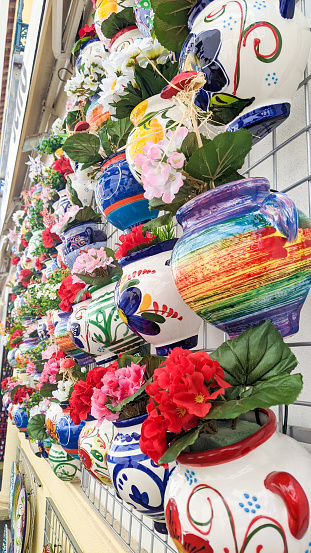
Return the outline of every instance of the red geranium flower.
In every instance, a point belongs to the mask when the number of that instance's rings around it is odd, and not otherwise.
[[[126,234],[120,235],[119,239],[122,244],[115,244],[120,247],[117,250],[115,254],[115,259],[120,259],[125,256],[128,252],[130,250],[141,244],[146,244],[150,242],[156,238],[151,232],[144,232],[142,229],[142,225],[137,226],[132,228],[130,233]]]
[[[85,287],[85,283],[72,283],[72,275],[69,275],[65,278],[64,278],[58,291],[59,298],[62,300],[59,305],[60,309],[63,311],[70,311],[72,305],[75,301],[77,294]],[[87,292],[83,296],[82,301],[91,295]]]
[[[1,382],[1,388],[4,389],[6,388],[10,377],[8,377],[4,379]]]
[[[17,295],[13,294],[11,294],[10,299],[12,301],[14,301],[17,297]]]
[[[27,399],[36,391],[35,388],[23,386],[23,387],[18,389],[15,393],[13,397],[13,403],[16,404],[20,404],[22,403]]]
[[[51,227],[50,227],[43,230],[42,235],[42,241],[45,248],[51,248],[55,245],[54,244],[60,241],[60,237],[55,233],[51,232]]]
[[[79,37],[80,39],[83,38],[87,36],[91,38],[94,38],[96,35],[95,25],[93,23],[90,27],[87,23],[84,27],[79,30]]]
[[[17,266],[20,261],[20,257],[16,256],[17,255],[12,255],[11,260],[12,265]]]
[[[21,239],[21,245],[25,248],[27,247],[29,242],[23,237]]]
[[[22,269],[19,275],[18,282],[22,284],[25,288],[26,287],[29,285],[31,277],[33,276],[33,272],[32,271],[27,269]]]
[[[52,168],[56,171],[58,172],[64,177],[74,172],[72,168],[68,159],[63,155],[52,164]]]
[[[43,267],[43,266],[40,262],[39,258],[36,258],[35,262],[35,266],[38,271],[41,271]]]

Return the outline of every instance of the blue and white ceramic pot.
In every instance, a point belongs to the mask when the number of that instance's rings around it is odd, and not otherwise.
[[[69,407],[62,408],[62,413],[58,419],[56,423],[55,429],[57,437],[59,443],[64,449],[67,453],[76,459],[79,459],[78,450],[78,441],[80,433],[85,423],[83,420],[79,425],[74,424],[70,416],[70,412]]]
[[[91,349],[89,342],[89,337],[86,318],[87,318],[87,310],[92,300],[90,298],[74,305],[73,306],[73,310],[68,321],[67,326],[68,333],[70,338],[79,349],[83,350],[88,353],[90,353]]]
[[[95,191],[95,197],[96,203],[102,214],[111,224],[121,230],[134,226],[158,216],[158,210],[149,211],[148,206],[148,201],[144,197],[144,191],[142,185],[135,179],[130,170],[126,158],[126,154],[124,152],[108,156],[102,166],[102,170],[103,174],[97,184]]]
[[[197,103],[205,110],[211,110],[215,120],[224,123],[229,123],[228,130],[234,131],[240,128],[248,128],[253,133],[255,141],[262,138],[285,119],[290,114],[290,102],[302,78],[308,58],[310,46],[310,27],[307,20],[295,5],[295,0],[238,0],[232,1],[212,0],[199,0],[191,11],[188,21],[190,34],[181,51],[181,71],[198,70],[204,72],[206,84],[202,92],[198,94]]]
[[[97,248],[106,247],[107,243],[107,236],[105,232],[99,229],[97,223],[90,221],[70,228],[63,233],[61,237],[63,244],[63,249],[62,251],[65,264],[70,269],[72,269],[76,259],[83,249],[83,252],[91,248]]]
[[[168,480],[177,463],[171,463],[168,468],[164,468],[156,464],[146,455],[142,453],[139,444],[142,423],[146,419],[147,415],[142,415],[131,419],[113,422],[118,432],[108,451],[107,464],[110,477],[118,496],[128,504],[142,514],[154,520],[155,530],[161,533],[167,533],[164,515],[164,495]]]
[[[80,49],[80,51],[75,63],[76,69],[79,69],[80,65],[86,62],[90,56],[96,60],[99,64],[109,56],[109,52],[106,49],[103,43],[97,38],[93,38],[86,42]]]
[[[22,432],[26,433],[27,429],[28,419],[27,413],[20,408],[20,407],[15,410],[13,415],[14,421],[15,424],[19,431]]]
[[[107,460],[108,450],[117,432],[113,423],[105,419],[97,420],[89,414],[80,434],[78,444],[78,450],[79,456],[86,470],[99,481],[106,485],[112,485],[109,475],[107,465]]]
[[[68,174],[67,179],[71,180],[71,185],[83,207],[85,206],[89,206],[92,204],[93,196],[93,186],[90,180],[86,178],[86,173],[79,170],[79,164],[75,162],[74,173]],[[74,203],[74,200],[71,195],[70,191],[67,192]]]
[[[16,353],[18,348],[13,348],[13,349],[9,351],[7,356],[7,360],[10,366],[13,367],[17,365],[17,362],[15,358]]]
[[[157,355],[167,355],[172,348],[179,347],[190,349],[196,346],[198,341],[198,334],[202,321],[184,302],[177,291],[171,274],[170,261],[172,251],[177,241],[173,239],[150,246],[122,258],[119,263],[123,270],[123,274],[116,287],[115,294],[115,300],[120,317],[129,327],[132,331],[142,336],[144,340],[156,347]]]
[[[46,315],[38,320],[38,324],[37,331],[39,338],[42,340],[48,337],[49,337],[48,322],[48,318]]]

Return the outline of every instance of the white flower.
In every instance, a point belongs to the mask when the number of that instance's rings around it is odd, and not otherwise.
[[[73,384],[72,382],[68,380],[69,381],[62,381],[58,382],[58,388],[57,390],[52,392],[53,397],[55,397],[58,401],[62,402],[67,400],[69,396],[70,390],[70,389]]]
[[[36,177],[41,176],[43,171],[44,167],[43,163],[40,160],[40,155],[39,155],[35,158],[31,158],[33,157],[29,156],[29,161],[25,163],[30,166],[29,175],[30,179],[32,180]]]
[[[53,136],[54,135],[58,135],[62,133],[63,133],[63,120],[59,118],[57,118],[54,122],[51,128]]]
[[[22,226],[22,222],[19,221],[21,220],[23,221],[25,217],[25,212],[22,210],[18,210],[14,212],[12,216],[13,221],[16,226],[16,227],[20,228]]]

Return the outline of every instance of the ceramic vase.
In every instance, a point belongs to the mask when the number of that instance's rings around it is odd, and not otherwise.
[[[8,413],[8,408],[9,406],[12,402],[12,400],[9,392],[7,392],[3,395],[2,400],[2,405],[6,413],[7,415]]]
[[[114,355],[118,355],[124,353],[133,354],[138,352],[143,343],[142,338],[133,333],[123,321],[119,315],[114,299],[115,285],[115,281],[105,286],[95,286],[88,289],[92,297],[92,301],[87,310],[86,325],[87,323],[87,337],[90,350],[90,353],[96,356],[100,356],[101,360],[109,358]]]
[[[177,291],[171,274],[170,261],[171,253],[177,240],[168,240],[140,250],[122,258],[119,263],[123,270],[123,274],[116,287],[115,294],[115,300],[120,316],[130,329],[143,337],[145,341],[155,346],[158,355],[166,355],[175,347],[182,347],[190,349],[196,346],[198,341],[198,332],[202,321],[184,302]]]
[[[268,318],[285,337],[295,333],[299,330],[299,314],[311,285],[311,225],[306,216],[299,212],[290,198],[284,194],[278,193],[269,194],[269,182],[262,178],[253,178],[230,183],[204,193],[185,204],[177,213],[177,219],[185,232],[174,248],[171,261],[172,273],[178,291],[185,302],[206,321],[228,333],[231,338]]]
[[[135,6],[133,9],[137,26],[142,35],[146,37],[150,37],[152,33],[153,27],[154,12],[152,11],[150,0],[134,0]]]
[[[106,122],[110,115],[109,111],[104,111],[104,106],[100,103],[100,99],[99,95],[95,95],[87,110],[86,115],[86,120],[93,129],[100,129],[102,125]]]
[[[136,155],[144,153],[143,148],[148,140],[157,143],[165,138],[167,130],[175,130],[172,125],[172,121],[176,121],[176,126],[183,116],[183,112],[179,105],[172,100],[168,99],[162,99],[160,95],[155,95],[145,100],[133,109],[130,117],[131,121],[135,127],[128,136],[126,151],[126,159],[131,172],[136,179],[141,183],[141,167],[134,163]]]
[[[88,178],[87,180],[85,173],[80,171],[81,164],[80,166],[77,162],[75,165],[75,172],[67,176],[67,180],[69,178],[71,182],[71,187],[73,190],[73,194],[76,194],[83,207],[85,206],[89,206],[92,204],[93,196],[93,188],[92,184]],[[67,183],[68,194],[72,201],[75,201],[72,196],[72,192],[68,189],[68,185]]]
[[[103,174],[98,181],[95,191],[95,197],[96,203],[102,214],[111,224],[121,230],[140,224],[158,216],[158,210],[149,211],[148,202],[144,197],[144,191],[141,185],[132,174],[127,163],[125,153],[123,152],[108,157],[102,166],[102,170]]]
[[[72,205],[72,203],[69,198],[66,188],[57,191],[59,198],[59,200],[53,204],[54,212],[57,219],[61,218],[67,211]]]
[[[78,450],[78,441],[80,433],[85,423],[83,420],[79,425],[74,424],[70,416],[70,412],[69,407],[62,408],[62,413],[58,419],[56,423],[55,430],[57,437],[58,442],[69,455],[76,459],[79,459]]]
[[[79,461],[70,456],[59,444],[53,443],[48,455],[48,460],[50,465],[53,470],[54,474],[61,480],[66,481],[70,481],[74,478],[79,467]]]
[[[168,468],[164,468],[155,464],[148,456],[142,453],[139,444],[142,423],[146,419],[147,415],[143,415],[130,419],[113,422],[118,431],[116,436],[111,444],[108,452],[107,463],[109,474],[114,487],[119,497],[141,514],[153,519],[156,531],[166,534],[167,532],[164,520],[164,495],[168,480],[175,467],[175,463],[171,463]]]
[[[77,256],[81,254],[82,249],[84,252],[91,248],[97,248],[106,247],[107,243],[107,237],[105,232],[99,229],[97,223],[90,221],[70,228],[63,233],[61,237],[63,244],[63,250],[62,250],[64,262],[69,269],[72,269]]]
[[[42,340],[48,337],[49,337],[48,325],[46,315],[38,320],[38,324],[37,331],[39,338]]]
[[[26,366],[28,362],[28,354],[37,346],[39,342],[39,338],[25,338],[23,344],[20,345],[16,352],[15,357],[18,366],[21,367],[26,367]]]
[[[143,35],[142,34],[136,25],[131,25],[121,30],[117,33],[113,37],[110,42],[109,47],[110,54],[118,52],[124,50],[133,44],[136,39],[142,39]]]
[[[28,421],[28,417],[26,412],[21,409],[21,407],[18,407],[14,412],[13,419],[14,417],[14,422],[16,426],[20,432],[26,433],[27,429]]]
[[[16,347],[14,348],[8,352],[7,359],[7,361],[11,367],[15,367],[17,364],[16,358],[15,358],[18,347],[17,349]]]
[[[189,36],[181,51],[180,64],[181,71],[198,70],[205,74],[206,84],[196,100],[202,109],[211,110],[215,118],[220,116],[223,123],[229,123],[228,130],[234,131],[242,127],[247,128],[254,134],[254,142],[262,138],[285,119],[290,114],[290,102],[302,78],[307,61],[310,47],[310,33],[308,21],[295,5],[295,0],[273,1],[242,0],[224,2],[217,0],[210,2],[200,0],[194,7],[188,19]]]
[[[80,49],[79,54],[76,60],[75,65],[76,69],[79,69],[80,66],[87,61],[90,56],[93,58],[97,58],[96,61],[100,63],[107,58],[109,54],[104,45],[99,39],[93,38],[86,42]]]
[[[68,320],[67,327],[69,337],[76,347],[84,351],[89,354],[90,352],[89,336],[88,331],[86,317],[87,319],[87,310],[92,300],[90,298],[86,300],[73,305],[73,310]],[[89,360],[86,364],[94,362],[94,358],[89,355]]]
[[[75,343],[71,338],[70,332],[68,328],[68,325],[71,314],[70,312],[58,312],[57,317],[54,317],[55,323],[55,329],[54,336],[57,344],[62,351],[71,357],[80,365],[84,365],[93,362],[93,358],[77,347]]]
[[[260,417],[261,426],[254,434],[238,443],[212,450],[188,453],[183,452],[177,459],[178,464],[168,483],[165,498],[165,517],[169,533],[178,551],[235,552],[249,552],[282,553],[286,551],[293,553],[304,553],[307,549],[310,541],[309,520],[309,504],[311,500],[311,484],[310,480],[311,462],[310,454],[292,438],[276,433],[276,419],[272,411],[261,410]],[[241,417],[252,422],[256,421],[254,413],[250,413]]]
[[[58,439],[56,432],[56,424],[58,419],[62,414],[62,409],[59,403],[53,403],[51,402],[47,410],[45,417],[45,422],[47,431],[51,439],[52,440],[57,441]]]
[[[112,485],[109,475],[107,465],[107,456],[109,447],[116,434],[115,427],[112,422],[105,420],[107,419],[96,420],[90,415],[89,415],[80,433],[78,444],[78,453],[83,465],[89,473],[102,483],[108,485]]]
[[[27,254],[28,258],[32,258],[36,257],[35,255],[35,251],[38,246],[42,243],[42,230],[36,230],[31,237],[28,244],[28,252]]]

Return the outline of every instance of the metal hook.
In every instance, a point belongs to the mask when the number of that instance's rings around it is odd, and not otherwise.
[[[65,70],[63,71],[67,71],[72,77],[73,74],[71,70],[67,68],[63,67],[59,69],[57,73],[59,80],[66,83],[67,81],[67,79],[64,79],[60,77],[60,71]]]

